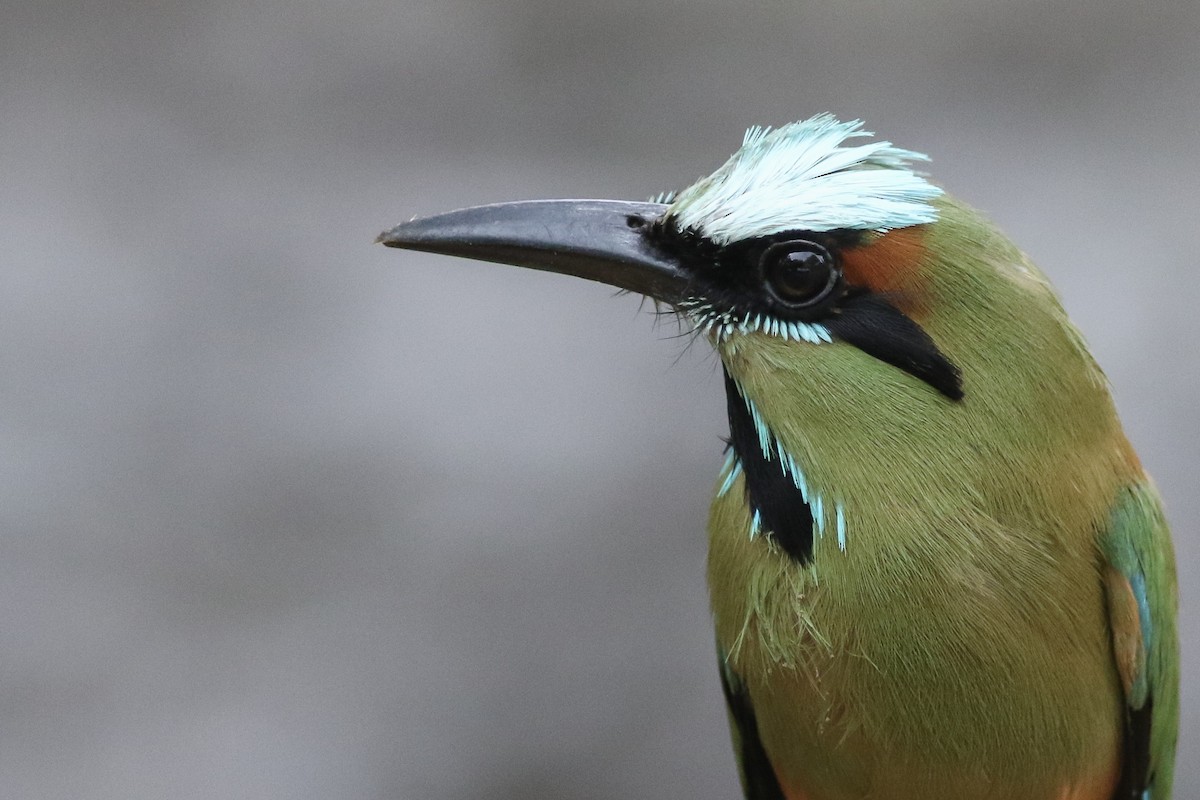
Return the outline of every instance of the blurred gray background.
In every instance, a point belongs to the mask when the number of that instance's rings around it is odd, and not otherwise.
[[[1195,241],[1200,204],[1200,3],[998,2],[780,3],[458,0],[24,4],[6,8],[0,38],[0,375],[0,796],[50,798],[733,798],[738,794],[710,638],[703,573],[705,508],[720,462],[725,407],[714,359],[603,286],[555,276],[386,250],[371,243],[381,229],[415,214],[504,199],[586,196],[638,199],[684,185],[722,162],[750,123],[778,124],[828,110],[933,156],[933,176],[996,219],[1051,275],[1110,377],[1130,434],[1169,502],[1183,575],[1185,702],[1178,798],[1200,797],[1200,594],[1196,587],[1200,410],[1197,405],[1200,274]]]

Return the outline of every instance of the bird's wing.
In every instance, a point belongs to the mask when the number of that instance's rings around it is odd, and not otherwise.
[[[1105,563],[1104,577],[1114,657],[1126,701],[1122,778],[1114,800],[1165,800],[1170,797],[1178,715],[1179,656],[1176,623],[1176,577],[1168,529],[1156,490],[1148,482],[1123,490],[1100,544]]]
[[[759,736],[756,717],[748,691],[740,678],[732,669],[724,652],[718,647],[718,655],[722,687],[727,706],[733,743],[744,793],[746,800],[786,800]]]

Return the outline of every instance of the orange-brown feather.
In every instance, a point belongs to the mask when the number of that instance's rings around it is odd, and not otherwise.
[[[865,244],[842,251],[843,270],[850,284],[867,288],[875,293],[882,294],[906,313],[919,314],[928,305],[925,298],[926,278],[922,265],[926,263],[924,237],[925,225],[895,230],[870,238]]]
[[[1142,634],[1136,599],[1129,579],[1112,566],[1106,566],[1105,578],[1109,620],[1112,631],[1114,655],[1122,685],[1126,696],[1132,696],[1133,686],[1138,674],[1145,668],[1145,654],[1142,647]]]

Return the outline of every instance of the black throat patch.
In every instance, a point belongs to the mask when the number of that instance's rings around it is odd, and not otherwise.
[[[795,481],[784,469],[783,461],[773,438],[768,443],[768,452],[764,453],[751,412],[735,381],[724,371],[730,432],[730,443],[741,466],[745,481],[747,499],[752,511],[758,513],[762,528],[791,558],[804,565],[811,563],[813,556],[814,529],[812,513]]]

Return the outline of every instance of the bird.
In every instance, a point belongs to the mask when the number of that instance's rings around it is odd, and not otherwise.
[[[953,197],[922,171],[929,157],[878,138],[863,125],[825,113],[777,127],[751,127],[736,152],[715,171],[684,189],[641,202],[610,200],[533,200],[477,206],[409,220],[377,237],[386,246],[521,266],[598,281],[648,298],[710,344],[721,367],[730,430],[709,513],[707,573],[720,676],[741,785],[747,800],[1161,800],[1171,797],[1180,698],[1176,576],[1170,535],[1159,495],[1122,430],[1105,377],[1042,271],[980,212]]]

